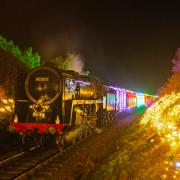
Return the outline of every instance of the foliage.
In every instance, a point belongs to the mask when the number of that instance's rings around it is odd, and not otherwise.
[[[9,123],[9,119],[12,118],[12,115],[14,111],[14,100],[10,98],[8,98],[8,97],[4,95],[0,97],[0,124],[3,125],[1,124],[7,125]]]
[[[29,68],[31,69],[35,67],[40,65],[40,55],[39,57],[38,53],[34,53],[33,54],[32,49],[31,47],[24,51],[22,51],[19,47],[14,45],[13,41],[10,41],[6,39],[6,38],[1,35],[0,36],[0,49],[3,49],[8,51],[14,56],[22,62]]]
[[[159,97],[163,97],[164,95],[171,94],[172,90],[173,91],[177,93],[180,92],[180,80],[179,82],[180,78],[180,48],[178,48],[174,58],[173,57],[172,64],[173,62],[172,70],[173,74],[161,88],[160,87]]]
[[[173,73],[176,73],[180,71],[180,48],[178,48],[176,52],[175,56],[172,61],[173,65],[172,69]]]
[[[180,72],[177,72],[171,76],[161,89],[160,92],[159,96],[162,97],[165,95],[170,94],[171,94],[172,90],[173,91],[177,93],[180,92]]]

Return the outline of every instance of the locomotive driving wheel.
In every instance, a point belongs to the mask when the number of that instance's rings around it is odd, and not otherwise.
[[[26,151],[28,151],[31,147],[33,143],[32,138],[29,134],[29,132],[25,132],[22,136],[21,141],[22,141],[23,149]]]
[[[46,138],[44,134],[43,133],[40,137],[39,142],[41,148],[44,148],[46,144]]]
[[[83,132],[81,130],[78,136],[78,141],[81,142],[83,138]]]
[[[60,152],[63,152],[65,146],[64,135],[62,134],[56,136],[56,141],[57,147]]]

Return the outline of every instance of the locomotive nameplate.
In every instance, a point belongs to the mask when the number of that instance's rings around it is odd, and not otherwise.
[[[37,77],[36,76],[35,81],[42,82],[48,82],[49,81],[49,77]]]

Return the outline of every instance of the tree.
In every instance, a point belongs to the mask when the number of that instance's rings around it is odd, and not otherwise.
[[[177,93],[180,92],[180,48],[178,48],[176,52],[175,56],[172,60],[173,66],[172,65],[172,70],[173,74],[172,75],[165,83],[160,89],[159,96],[161,97],[167,94],[171,94],[172,90],[173,91]]]
[[[178,48],[176,52],[175,56],[172,60],[173,65],[172,69],[173,73],[176,73],[180,71],[180,48]]]
[[[0,49],[6,50],[12,54],[12,55],[25,64],[28,68],[33,69],[31,68],[35,68],[35,67],[40,65],[40,57],[38,53],[33,53],[32,48],[30,47],[24,51],[17,46],[14,45],[13,41],[10,41],[6,39],[6,38],[1,35],[0,36]]]
[[[22,58],[25,64],[30,68],[35,68],[35,67],[40,65],[40,55],[39,57],[38,53],[36,53],[34,54],[32,50],[32,47],[29,47],[29,48],[25,50],[23,54],[23,58]]]

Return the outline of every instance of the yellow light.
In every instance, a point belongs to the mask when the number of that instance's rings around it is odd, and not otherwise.
[[[171,167],[173,164],[173,162],[170,162]]]
[[[60,121],[59,116],[57,116],[55,122],[56,124],[60,124]]]
[[[169,126],[168,124],[168,128],[172,129],[170,128],[174,127],[170,124]]]
[[[176,147],[176,142],[174,140],[171,145],[174,147],[175,145]]]
[[[9,103],[13,104],[14,102],[14,100],[12,99],[8,99]]]
[[[1,101],[5,104],[9,103],[8,102],[7,99],[2,99]]]
[[[179,159],[178,154],[179,156],[180,144],[180,128],[179,124],[180,110],[180,103],[179,105],[180,99],[180,93],[179,93],[171,92],[173,93],[164,96],[157,101],[149,108],[146,111],[141,119],[140,125],[146,125],[152,129],[152,131],[158,135],[161,141],[164,145],[168,145],[168,153],[166,158],[167,160],[163,162],[165,164],[164,171],[167,172],[169,171],[170,175],[172,170],[174,167],[175,169],[174,161],[175,159]],[[176,179],[178,179],[179,172],[180,172],[178,168],[176,166],[176,171],[174,171],[174,175],[171,175],[171,178]],[[165,179],[165,178],[169,179],[165,173],[164,175],[160,176]]]
[[[6,108],[9,112],[11,109],[11,107],[9,106],[5,106],[5,110]]]
[[[16,124],[18,122],[18,118],[16,114],[15,116],[14,121]]]
[[[5,108],[0,108],[0,112],[5,112]]]
[[[164,179],[167,178],[167,175],[164,174],[163,177]]]
[[[161,138],[162,142],[167,142],[165,143],[169,144],[172,149],[176,149],[178,147],[180,140],[180,134],[178,125],[180,113],[180,107],[179,103],[180,99],[180,93],[173,93],[169,95],[166,95],[160,99],[149,108],[147,110],[143,116],[140,124],[145,124],[149,123],[152,128],[157,131],[157,133]]]

